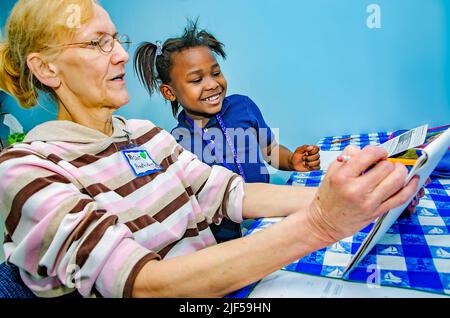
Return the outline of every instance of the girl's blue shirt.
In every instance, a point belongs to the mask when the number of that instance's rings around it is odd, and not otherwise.
[[[258,107],[249,97],[241,95],[232,95],[225,98],[223,104],[221,111],[219,113],[226,127],[226,130],[234,147],[234,149],[244,171],[246,182],[257,182],[270,183],[270,177],[261,150],[272,144],[275,139],[271,129],[266,123]],[[216,117],[212,117],[203,129],[194,129],[187,119],[184,109],[178,116],[178,125],[172,130],[172,134],[181,146],[197,155],[198,158],[210,165],[215,165],[219,164],[228,168],[239,174],[239,170],[234,158],[233,152],[230,148],[222,129]],[[213,144],[208,143],[207,140],[214,140]],[[202,130],[203,137],[199,135]],[[225,159],[227,164],[222,164]]]

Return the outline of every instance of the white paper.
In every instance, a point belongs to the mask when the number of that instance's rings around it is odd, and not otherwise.
[[[385,149],[388,153],[388,157],[390,157],[405,151],[416,147],[421,145],[425,142],[428,126],[429,125],[425,125],[412,129],[380,145],[381,148]]]
[[[294,272],[279,270],[265,278],[259,282],[250,294],[248,298],[345,298],[387,298],[391,297],[396,298],[449,298],[447,296],[407,289],[345,281],[340,279],[334,279],[325,277],[315,276]]]
[[[21,124],[19,122],[13,115],[9,114],[5,114],[4,117],[4,123],[10,130],[10,134],[21,133],[23,133],[23,128]]]
[[[337,157],[342,154],[342,151],[322,151],[321,149],[320,154],[320,169],[326,171],[333,162],[336,161]]]

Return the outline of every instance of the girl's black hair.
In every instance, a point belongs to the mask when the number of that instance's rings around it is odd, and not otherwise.
[[[226,55],[223,43],[219,42],[213,35],[204,30],[198,30],[197,21],[188,21],[188,24],[184,31],[184,34],[180,37],[167,39],[162,46],[162,51],[160,55],[157,55],[158,45],[148,42],[144,42],[139,45],[134,57],[134,69],[140,81],[145,87],[151,96],[154,91],[159,89],[159,83],[168,84],[171,82],[170,73],[173,62],[171,57],[175,53],[180,52],[186,49],[201,46],[208,47],[211,51],[225,59]],[[178,113],[180,106],[177,100],[171,102],[173,115],[175,118]]]

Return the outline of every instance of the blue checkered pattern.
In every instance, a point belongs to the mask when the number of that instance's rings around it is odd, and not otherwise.
[[[450,179],[432,179],[431,183],[425,188],[425,196],[421,199],[417,209],[417,213],[412,216],[399,218],[371,251],[358,265],[344,277],[344,270],[372,228],[373,223],[360,232],[333,245],[315,252],[285,267],[285,270],[329,277],[341,278],[353,281],[414,289],[437,293],[450,295]],[[323,171],[316,171],[308,173],[294,173],[288,182],[292,185],[311,186],[318,186],[325,175]],[[362,148],[368,144],[377,144],[386,141],[390,133],[367,134],[361,139],[353,135],[352,143]],[[324,145],[325,150],[343,150],[350,142],[343,144],[338,143],[331,146],[331,140],[345,138],[350,136],[340,136],[321,139],[320,144]],[[259,219],[247,233],[248,235],[276,223],[280,219]],[[247,296],[255,285],[243,289],[234,295],[241,297]]]
[[[329,137],[322,138],[317,144],[322,150],[327,151],[335,151],[342,150],[349,145],[355,145],[361,149],[368,145],[377,145],[386,142],[391,134],[391,132],[380,132],[378,133],[373,133],[353,135],[345,135]],[[334,141],[348,138],[352,138],[351,140],[335,143],[331,143]]]

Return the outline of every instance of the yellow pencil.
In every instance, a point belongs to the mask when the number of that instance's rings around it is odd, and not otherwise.
[[[417,160],[418,159],[413,159],[395,158],[387,158],[388,161],[393,162],[399,162],[404,164],[405,165],[409,166],[413,166]],[[345,162],[349,160],[350,160],[351,157],[346,155],[342,155],[337,157],[337,161],[341,162]]]
[[[410,166],[414,166],[415,162],[416,164],[417,159],[413,159],[395,158],[387,158],[388,161],[393,162],[399,162],[404,164],[405,165]]]

